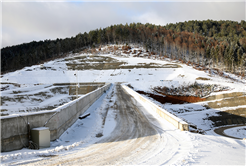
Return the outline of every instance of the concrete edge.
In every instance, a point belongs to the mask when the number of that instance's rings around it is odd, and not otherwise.
[[[131,89],[125,85],[121,84],[122,88],[133,97],[140,103],[143,102],[151,107],[151,109],[157,113],[163,118],[175,126],[176,128],[181,130],[182,131],[189,131],[189,127],[188,123],[177,117],[165,110],[159,107],[148,99],[144,97],[138,93]]]
[[[81,96],[78,98],[69,102],[57,107],[58,108],[56,108],[52,110],[41,111],[37,112],[25,113],[18,115],[16,115],[2,116],[1,115],[0,120],[3,119],[5,119],[17,117],[24,116],[35,115],[47,113],[54,113],[59,112],[63,109],[70,106],[71,105],[75,103],[81,99],[82,98],[84,98],[89,95],[93,93],[95,93],[93,92],[99,90],[97,89],[96,89],[92,91],[82,96]],[[101,89],[105,87],[110,84],[112,83],[104,83],[106,84],[98,89]]]
[[[79,98],[57,108],[53,110],[49,111],[44,111],[36,113],[32,113],[23,115],[15,115],[10,117],[6,117],[2,119],[0,119],[1,123],[1,152],[5,152],[9,151],[16,150],[23,148],[24,146],[28,146],[27,130],[26,121],[28,118],[28,124],[30,121],[30,128],[42,126],[48,122],[47,126],[49,127],[51,132],[51,136],[50,141],[59,138],[62,134],[65,131],[77,120],[79,116],[85,112],[97,99],[111,87],[111,83],[105,83],[105,85]],[[79,104],[82,109],[77,111]],[[76,109],[76,110],[72,111],[68,111],[68,109]],[[7,131],[10,131],[9,135],[5,135]],[[4,124],[5,128],[3,130],[2,126]],[[23,117],[20,120],[19,117]],[[2,137],[4,133],[5,137]],[[17,121],[17,126],[16,124]]]

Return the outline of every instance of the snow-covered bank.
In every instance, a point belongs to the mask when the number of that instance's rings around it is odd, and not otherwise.
[[[147,109],[146,115],[150,121],[155,125],[162,130],[164,130],[163,137],[167,137],[171,134],[175,133],[176,137],[178,135],[182,138],[183,142],[179,141],[181,147],[184,146],[185,148],[177,152],[178,154],[182,154],[176,161],[173,165],[246,165],[246,157],[245,159],[246,151],[245,152],[246,144],[246,140],[237,140],[230,138],[223,137],[218,135],[212,131],[211,131],[206,135],[197,134],[185,131],[186,132],[182,132],[174,128],[171,124],[166,121],[156,113],[151,111]],[[156,120],[150,120],[154,117]],[[153,163],[157,163],[157,161],[153,161]],[[159,123],[154,122],[156,121]]]
[[[14,164],[22,164],[29,161],[41,160],[45,157],[50,157],[58,155],[64,155],[68,153],[72,153],[82,148],[85,148],[105,137],[109,136],[113,130],[115,126],[115,115],[114,110],[108,108],[111,106],[109,101],[115,101],[115,97],[112,96],[113,88],[111,87],[107,94],[103,94],[85,113],[90,113],[90,116],[82,120],[78,119],[69,129],[60,136],[60,138],[55,141],[51,142],[50,148],[46,148],[38,150],[33,150],[24,148],[20,150],[9,152],[2,152],[0,158],[1,156],[1,164],[5,165]],[[95,137],[99,133],[103,133],[102,137]],[[104,116],[106,111],[108,111],[107,116]],[[106,120],[104,124],[103,123],[104,118]]]
[[[69,69],[66,63],[82,64],[78,58],[81,56],[86,56],[87,67],[99,64],[98,60],[110,57],[114,59],[110,62],[113,66],[115,62],[121,64],[119,69],[92,69],[84,70],[82,65],[78,71],[78,82],[124,82],[131,85],[136,90],[140,90],[150,92],[153,87],[157,86],[178,87],[185,84],[191,84],[195,82],[206,84],[216,84],[227,87],[231,87],[229,91],[217,92],[210,95],[237,92],[246,92],[246,87],[244,83],[237,82],[201,71],[194,70],[191,66],[180,64],[178,68],[164,68],[168,64],[176,64],[176,62],[133,57],[132,55],[117,56],[109,54],[105,55],[98,55],[95,59],[85,54],[76,55],[76,60],[72,55],[70,60],[65,60],[61,59],[48,62],[42,65],[37,65],[3,75],[0,82],[12,82],[20,84],[20,87],[10,85],[7,90],[0,93],[10,97],[14,95],[9,93],[14,91],[28,95],[28,88],[39,91],[39,87],[44,86],[43,88],[54,83],[59,83],[76,82],[75,70]],[[182,118],[187,121],[192,123],[206,132],[205,135],[196,134],[188,132],[180,132],[175,129],[167,122],[160,119],[151,113],[149,119],[153,124],[157,126],[161,133],[160,141],[163,141],[153,154],[159,154],[154,156],[149,152],[144,153],[143,150],[149,142],[138,148],[131,151],[133,155],[142,152],[146,155],[137,163],[144,164],[148,163],[154,165],[158,163],[163,164],[167,164],[172,162],[173,165],[205,165],[209,164],[224,165],[245,165],[245,140],[235,140],[231,138],[226,138],[218,135],[213,132],[212,121],[205,119],[209,116],[218,116],[216,112],[225,111],[229,109],[245,108],[244,105],[214,109],[206,107],[206,103],[204,102],[194,104],[190,103],[182,104],[163,104],[153,101],[158,105]],[[24,149],[17,151],[1,153],[1,161],[3,165],[27,164],[36,160],[47,159],[54,157],[61,158],[69,154],[79,153],[82,150],[86,150],[97,142],[109,136],[114,129],[116,124],[115,118],[118,115],[114,103],[118,102],[113,87],[109,92],[103,96],[86,111],[92,115],[83,120],[79,120],[58,139],[51,143],[51,147],[46,149],[34,150]],[[125,164],[134,163],[136,160],[129,160],[125,159]],[[163,161],[167,155],[170,157],[170,161]],[[14,103],[8,102],[8,106],[13,107]],[[173,149],[178,149],[172,153],[171,155],[169,151]],[[129,142],[139,139],[132,137]],[[116,145],[121,143],[123,148],[124,142],[117,142]],[[139,142],[146,138],[148,136],[140,138]],[[228,132],[235,136],[233,131]],[[208,78],[206,79],[196,79],[198,78]],[[18,107],[22,104],[18,102]],[[181,139],[176,139],[177,135]],[[152,68],[154,64],[156,68]],[[51,102],[47,99],[47,103]],[[179,146],[184,148],[179,149]],[[155,117],[153,120],[151,116]],[[159,68],[156,67],[163,66]]]
[[[240,126],[242,127],[238,127],[227,129],[223,132],[227,135],[239,138],[244,139],[246,138],[246,127],[244,126]]]

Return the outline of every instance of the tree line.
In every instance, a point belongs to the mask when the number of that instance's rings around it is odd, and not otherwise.
[[[115,44],[137,43],[143,46],[147,50],[163,56],[182,61],[196,64],[200,66],[205,66],[212,67],[231,72],[244,74],[245,70],[246,50],[246,22],[242,20],[241,22],[229,21],[217,21],[209,20],[201,21],[193,20],[193,21],[174,23],[176,24],[168,24],[165,26],[155,25],[147,23],[145,24],[137,23],[112,25],[102,29],[102,28],[78,34],[74,37],[62,39],[40,41],[38,42],[35,41],[1,49],[1,71],[4,72],[14,71],[24,67],[42,63],[48,60],[64,56],[68,53],[75,52],[79,52],[87,48],[94,48],[100,45]]]

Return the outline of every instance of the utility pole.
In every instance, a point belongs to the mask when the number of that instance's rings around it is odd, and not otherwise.
[[[76,79],[77,83],[76,88],[76,97],[78,100],[78,71],[76,69]]]
[[[73,75],[76,76],[76,100],[78,97],[78,73],[76,69],[76,73]]]

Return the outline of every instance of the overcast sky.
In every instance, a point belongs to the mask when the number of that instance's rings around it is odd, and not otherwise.
[[[35,41],[50,39],[64,38],[74,36],[81,32],[82,33],[99,28],[104,28],[116,24],[123,24],[135,22],[147,23],[151,23],[159,25],[165,25],[168,23],[173,23],[191,20],[205,20],[209,19],[218,20],[229,20],[238,21],[245,20],[245,10],[246,6],[244,0],[240,1],[234,1],[230,2],[221,0],[216,2],[207,0],[202,2],[194,0],[190,1],[181,0],[177,1],[152,1],[142,0],[141,2],[137,0],[133,1],[116,2],[108,1],[96,1],[92,2],[86,1],[72,1],[59,0],[59,3],[55,0],[47,2],[47,0],[37,1],[32,1],[28,0],[19,2],[17,0],[10,2],[12,0],[4,0],[1,4],[2,18],[2,47],[10,46]]]

